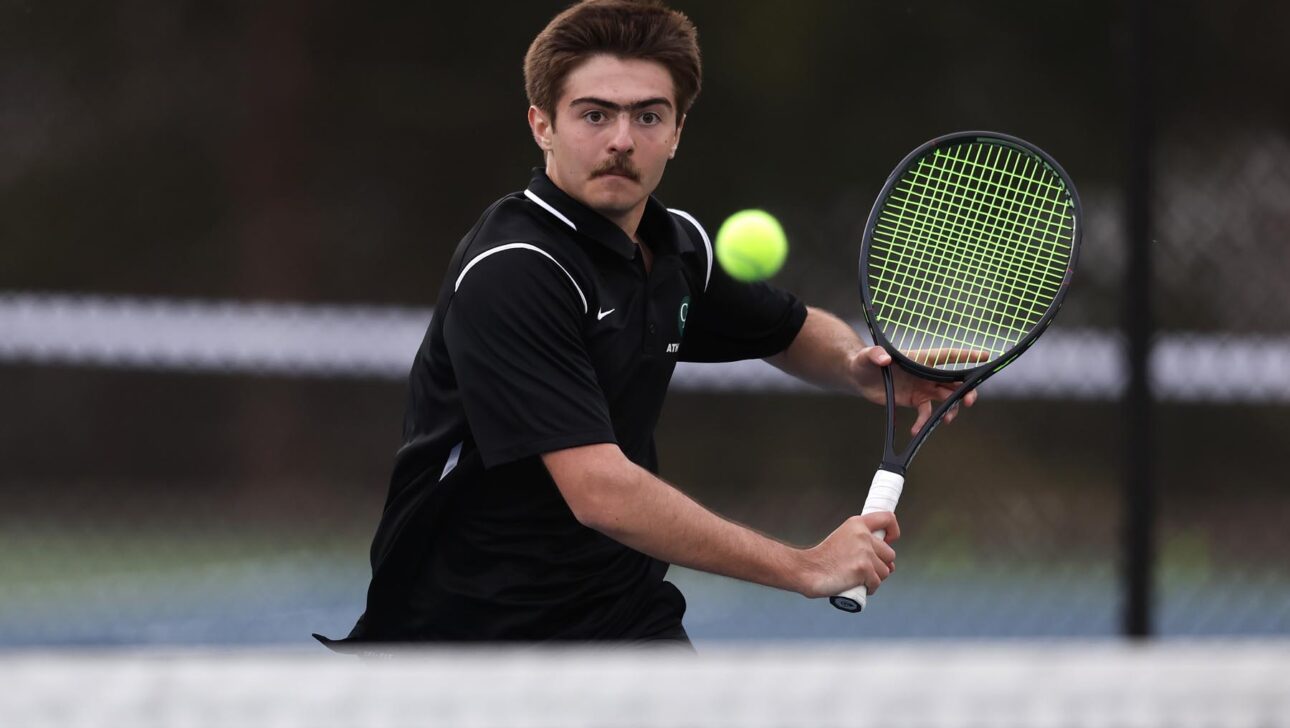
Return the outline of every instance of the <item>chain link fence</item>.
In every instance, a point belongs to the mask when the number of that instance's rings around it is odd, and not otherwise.
[[[1154,308],[1160,334],[1187,331],[1186,342],[1167,369],[1188,376],[1196,389],[1239,390],[1252,382],[1244,367],[1257,362],[1279,367],[1287,353],[1276,346],[1290,336],[1290,245],[1290,137],[1286,126],[1244,107],[1251,99],[1230,99],[1235,108],[1217,104],[1182,105],[1161,112],[1155,156]],[[1290,633],[1290,575],[1284,555],[1290,552],[1290,536],[1282,526],[1290,515],[1284,469],[1277,455],[1286,440],[1286,404],[1257,387],[1238,406],[1215,399],[1193,407],[1160,404],[1155,457],[1158,500],[1158,624],[1166,633],[1197,634],[1250,631],[1278,634]],[[1187,53],[1178,40],[1163,40],[1164,53]],[[1210,81],[1239,88],[1246,79],[1236,75]],[[1282,370],[1273,381],[1286,382],[1290,377]]]

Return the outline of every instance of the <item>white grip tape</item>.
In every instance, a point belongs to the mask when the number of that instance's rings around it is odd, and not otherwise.
[[[880,469],[876,472],[870,487],[863,510],[862,515],[877,512],[894,512],[903,490],[904,477],[896,473]]]
[[[904,477],[896,473],[880,469],[875,474],[861,515],[878,512],[894,512],[903,489]],[[863,584],[846,591],[830,599],[831,604],[841,610],[851,612],[861,612],[866,607],[868,592]],[[885,538],[885,530],[879,529],[872,532],[874,537],[881,539]]]

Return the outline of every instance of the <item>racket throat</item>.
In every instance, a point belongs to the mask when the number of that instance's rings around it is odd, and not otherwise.
[[[879,472],[885,471],[903,477],[909,465],[922,442],[931,431],[925,427],[906,446],[900,453],[895,451],[896,416],[894,378],[892,372],[893,363],[882,370],[888,412],[883,457],[879,467]]]
[[[992,373],[991,369],[983,369],[971,375],[953,395],[938,405],[933,411],[928,421],[919,432],[915,434],[900,452],[894,450],[895,434],[895,410],[890,405],[883,459],[880,468],[903,476],[927,439],[939,426],[948,412]],[[884,382],[889,403],[894,401],[894,389],[892,377],[887,366],[884,370]]]

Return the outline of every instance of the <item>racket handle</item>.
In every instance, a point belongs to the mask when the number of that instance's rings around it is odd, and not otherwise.
[[[894,512],[903,489],[904,476],[890,471],[879,469],[875,474],[861,515],[877,512]],[[830,598],[830,603],[836,608],[846,612],[859,613],[866,607],[868,593],[866,587],[862,584]],[[879,529],[872,532],[873,537],[881,540],[885,538],[885,529]]]

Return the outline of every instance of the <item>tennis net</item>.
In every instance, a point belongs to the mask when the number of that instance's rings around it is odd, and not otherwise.
[[[1290,725],[1290,641],[1255,643],[1224,642],[1150,645],[1067,643],[946,644],[874,642],[827,646],[735,646],[707,649],[699,656],[671,652],[562,650],[407,652],[370,660],[301,652],[165,652],[11,653],[0,656],[0,724],[28,728],[118,726],[183,728],[268,726],[286,728],[441,726],[583,727],[712,726],[768,727],[881,726],[1061,728],[1072,727],[1178,728],[1187,726],[1266,728]]]

